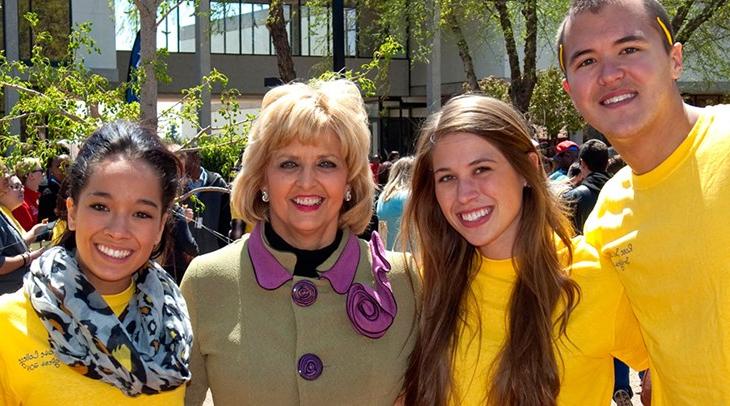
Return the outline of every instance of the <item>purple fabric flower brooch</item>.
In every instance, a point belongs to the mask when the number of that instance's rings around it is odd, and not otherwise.
[[[372,259],[372,269],[375,288],[355,282],[350,285],[347,294],[347,313],[353,326],[358,333],[374,339],[382,337],[394,321],[397,311],[397,306],[387,274],[392,267],[385,258],[385,249],[377,232],[373,232],[369,243]]]
[[[346,294],[346,311],[353,327],[359,334],[374,339],[381,338],[392,324],[397,313],[397,306],[387,274],[392,267],[385,257],[385,250],[379,235],[374,232],[369,243],[372,260],[372,273],[375,287],[367,286],[353,281],[359,265],[360,252],[357,238],[351,234],[340,256],[332,267],[327,271],[320,273],[320,278],[328,279],[334,291],[341,295]],[[292,273],[282,266],[265,246],[262,237],[262,225],[257,223],[248,240],[248,252],[252,262],[257,283],[265,290],[274,290],[292,280]],[[305,285],[299,282],[294,296],[295,302],[301,306],[310,306],[317,298],[316,287],[307,280]]]

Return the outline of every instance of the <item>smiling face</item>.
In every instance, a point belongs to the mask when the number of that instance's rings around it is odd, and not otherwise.
[[[130,285],[132,275],[147,262],[154,247],[160,240],[167,214],[163,214],[162,195],[159,176],[146,162],[139,160],[132,161],[119,157],[110,157],[94,165],[85,187],[80,191],[78,202],[74,202],[70,197],[67,201],[68,215],[68,228],[74,231],[77,250],[76,256],[81,268],[93,286],[102,294],[120,293]]]
[[[604,6],[597,14],[586,10],[567,21],[564,32],[564,52],[566,76],[563,86],[586,121],[605,135],[614,143],[621,143],[642,141],[657,142],[651,136],[660,137],[658,133],[672,120],[677,119],[672,109],[681,101],[675,82],[679,78],[682,68],[682,50],[680,44],[674,45],[668,54],[665,48],[668,40],[659,30],[659,26],[654,17],[649,17],[641,1],[626,1]]]
[[[509,163],[503,154],[491,143],[478,135],[467,133],[452,133],[439,139],[432,149],[432,163],[436,198],[443,214],[451,226],[483,255],[492,259],[503,259],[512,257],[512,248],[516,239],[521,211],[523,189],[525,181]]]
[[[275,231],[290,244],[301,249],[315,249],[324,247],[333,242],[338,228],[338,222],[347,186],[348,169],[339,139],[333,133],[327,132],[322,135],[314,145],[307,145],[295,141],[280,149],[273,151],[270,162],[266,168],[265,183],[262,189],[268,193],[270,205],[269,215],[271,223]]]

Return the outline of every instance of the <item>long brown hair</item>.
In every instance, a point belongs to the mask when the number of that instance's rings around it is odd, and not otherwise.
[[[491,382],[487,382],[489,403],[497,405],[554,405],[560,388],[558,364],[553,348],[554,326],[558,326],[560,334],[565,334],[568,318],[579,299],[579,288],[566,274],[557,251],[556,235],[568,249],[568,265],[572,259],[570,239],[573,230],[557,199],[549,191],[544,170],[530,159],[530,154],[539,154],[532,142],[525,121],[512,107],[495,99],[478,95],[463,95],[450,100],[440,112],[430,116],[419,136],[412,179],[411,196],[405,210],[403,231],[405,240],[413,246],[423,277],[422,303],[420,307],[419,334],[406,376],[404,387],[406,405],[443,405],[449,400],[452,384],[452,365],[455,346],[460,336],[463,305],[478,264],[477,247],[470,244],[450,226],[438,206],[432,170],[432,148],[442,137],[459,132],[478,135],[497,147],[527,183],[523,193],[518,235],[513,248],[513,261],[517,276],[508,307],[508,328],[503,346],[494,362]],[[554,318],[555,311],[560,303],[564,304],[563,310]]]

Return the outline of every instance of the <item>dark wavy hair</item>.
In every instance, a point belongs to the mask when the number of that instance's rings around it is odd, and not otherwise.
[[[81,192],[86,186],[97,164],[111,157],[121,156],[129,160],[140,160],[145,162],[155,171],[158,176],[162,193],[162,213],[166,213],[173,203],[179,189],[179,182],[182,171],[181,163],[175,155],[169,151],[158,137],[145,128],[137,124],[124,121],[117,121],[103,126],[94,132],[83,144],[76,159],[70,167],[67,178],[67,194],[77,203]],[[151,254],[151,258],[157,257],[166,250],[172,223],[168,217],[159,245],[155,247]],[[60,243],[67,248],[71,249],[75,247],[75,232],[67,228]]]

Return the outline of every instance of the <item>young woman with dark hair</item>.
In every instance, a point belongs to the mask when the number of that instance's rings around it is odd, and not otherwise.
[[[180,167],[178,160],[164,147],[156,136],[133,124],[119,122],[104,126],[87,139],[70,171],[67,202],[68,228],[59,246],[51,248],[33,262],[21,290],[0,300],[0,404],[77,404],[87,402],[106,402],[110,404],[182,404],[190,372],[188,368],[192,334],[186,305],[173,279],[151,259],[164,249],[167,213],[177,192]]]

